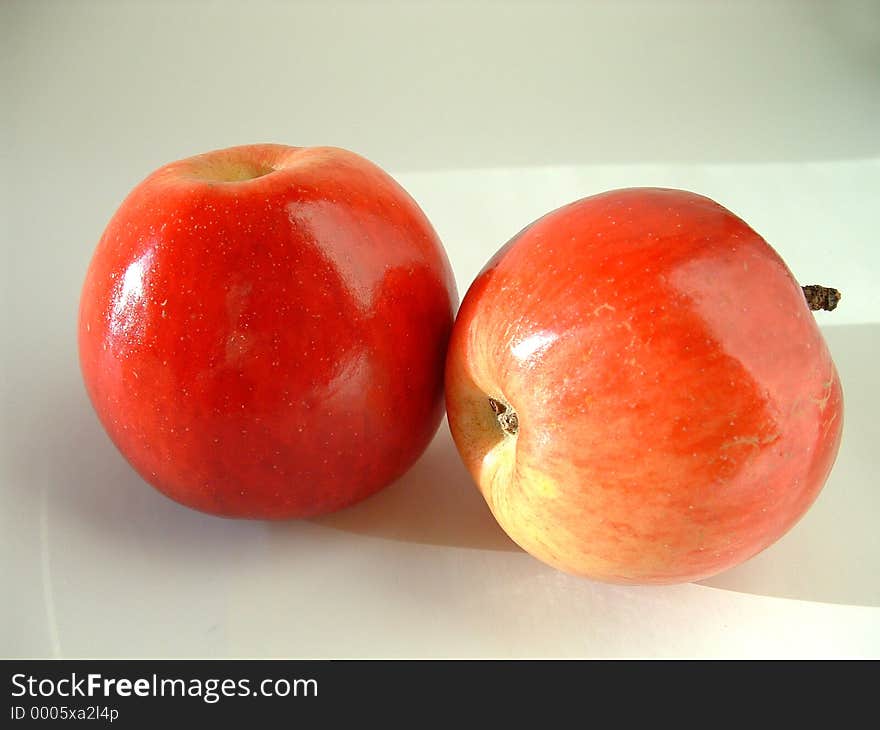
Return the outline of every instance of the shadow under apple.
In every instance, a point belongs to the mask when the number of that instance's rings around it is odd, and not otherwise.
[[[494,550],[516,551],[520,550],[507,536],[496,522],[458,455],[445,419],[428,449],[410,470],[390,486],[360,503],[344,510],[315,519],[315,523],[338,530],[399,541]]]

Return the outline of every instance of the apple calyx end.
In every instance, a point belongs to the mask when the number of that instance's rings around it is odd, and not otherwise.
[[[489,405],[496,417],[500,427],[507,435],[514,436],[517,434],[519,426],[517,414],[510,405],[496,398],[488,397]]]

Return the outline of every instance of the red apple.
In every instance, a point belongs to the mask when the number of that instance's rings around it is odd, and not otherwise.
[[[696,580],[729,568],[767,547],[793,526],[816,498],[832,467],[841,437],[842,392],[834,364],[800,287],[774,250],[738,217],[706,197],[678,190],[629,188],[586,198],[548,214],[521,232],[493,257],[468,291],[454,327],[447,360],[446,389],[448,419],[456,445],[499,524],[524,550],[562,570],[610,582],[665,583]]]
[[[164,494],[192,508],[219,515],[255,518],[301,518],[340,509],[374,493],[407,470],[427,446],[442,417],[443,362],[457,299],[453,277],[440,241],[420,208],[391,177],[369,161],[342,149],[254,145],[215,151],[166,165],[149,176],[132,191],[112,218],[94,253],[82,291],[79,322],[79,358],[89,396],[109,436],[137,471]]]

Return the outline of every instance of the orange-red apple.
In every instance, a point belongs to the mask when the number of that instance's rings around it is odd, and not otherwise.
[[[742,220],[708,198],[684,191],[646,188],[613,191],[578,201],[538,219],[497,252],[468,290],[455,324],[447,358],[446,387],[448,419],[458,449],[500,525],[525,551],[563,570],[608,582],[665,583],[698,580],[740,563],[777,540],[806,512],[825,482],[840,444],[843,397],[835,366],[801,288],[776,252]]]
[[[216,151],[166,165],[139,184],[119,207],[98,243],[82,289],[79,322],[79,351],[84,382],[101,422],[122,453],[146,480],[170,497],[193,508],[218,515],[257,518],[304,517],[337,510],[376,492],[407,470],[426,447],[442,418],[443,364],[457,297],[447,257],[430,223],[412,198],[388,175],[364,158],[340,149],[253,145]]]

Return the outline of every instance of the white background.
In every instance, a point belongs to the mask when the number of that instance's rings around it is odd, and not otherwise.
[[[0,373],[0,656],[427,656],[880,656],[880,490],[878,486],[880,307],[877,223],[880,183],[880,3],[872,2],[623,2],[322,2],[3,2],[0,6],[0,201],[2,369]],[[397,484],[357,507],[318,521],[271,524],[220,520],[188,511],[157,494],[134,474],[103,433],[85,397],[75,357],[76,308],[83,275],[102,228],[129,189],[159,164],[210,149],[256,141],[347,146],[390,170],[423,206],[445,243],[462,293],[488,257],[523,225],[560,204],[610,188],[637,185],[684,187],[709,195],[739,214],[772,243],[804,283],[822,282],[844,290],[839,310],[818,315],[842,376],[847,406],[843,447],[828,486],[809,513],[785,539],[744,565],[700,584],[660,588],[614,587],[564,576],[516,550],[496,526],[457,458],[444,425],[423,459]]]

